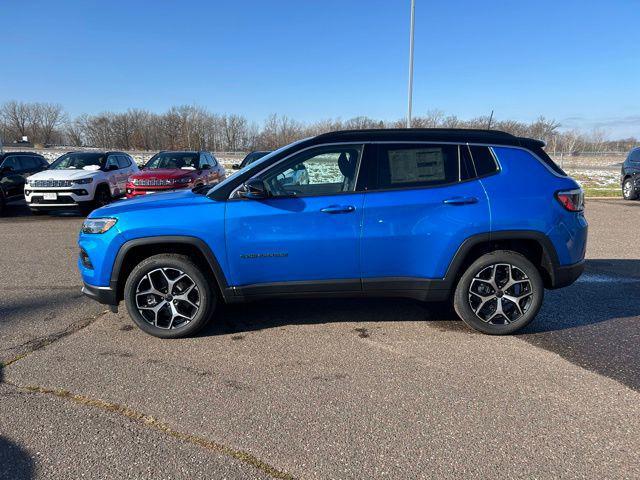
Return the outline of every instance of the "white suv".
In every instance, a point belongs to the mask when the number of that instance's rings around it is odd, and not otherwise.
[[[139,170],[136,164],[128,154],[121,152],[70,152],[63,155],[50,165],[48,169],[27,178],[24,191],[26,200],[32,212],[36,214],[55,209],[79,208],[86,211],[105,205],[115,198],[122,197],[125,193],[126,182],[129,176]]]

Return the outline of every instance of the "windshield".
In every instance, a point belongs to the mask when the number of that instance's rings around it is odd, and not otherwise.
[[[200,154],[196,152],[160,152],[151,158],[144,167],[144,169],[180,169],[184,168],[189,169],[199,169],[199,160]]]
[[[63,155],[60,157],[50,165],[49,170],[76,169],[82,169],[87,166],[94,165],[92,166],[104,167],[105,155],[101,153],[69,153]]]

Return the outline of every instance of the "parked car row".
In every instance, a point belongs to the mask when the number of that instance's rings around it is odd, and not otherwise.
[[[216,184],[226,177],[225,169],[209,151],[166,151],[157,153],[140,169],[131,156],[124,152],[115,151],[97,152],[79,151],[66,153],[49,165],[42,155],[29,152],[11,152],[0,155],[0,209],[9,201],[24,197],[32,213],[37,215],[58,209],[79,209],[85,213],[105,205],[118,198],[128,198],[157,192]]]

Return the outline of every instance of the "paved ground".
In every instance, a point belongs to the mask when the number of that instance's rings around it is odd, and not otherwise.
[[[124,313],[113,314],[76,294],[80,281],[75,270],[75,238],[81,219],[72,217],[32,218],[19,206],[11,207],[9,218],[0,219],[0,358],[7,363],[0,386],[0,478],[233,478],[426,478],[430,477],[635,478],[640,477],[640,308],[639,203],[593,200],[587,204],[590,233],[587,274],[573,287],[547,294],[544,309],[525,333],[509,337],[490,337],[474,333],[458,322],[411,300],[269,302],[226,308],[223,320],[195,338],[164,342],[135,330]]]

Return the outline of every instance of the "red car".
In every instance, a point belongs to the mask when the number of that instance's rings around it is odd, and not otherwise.
[[[217,183],[225,178],[226,174],[224,167],[219,163],[211,153],[202,151],[163,151],[153,156],[140,171],[130,176],[126,185],[126,198],[132,198],[139,195],[185,188],[192,188],[197,186]]]

